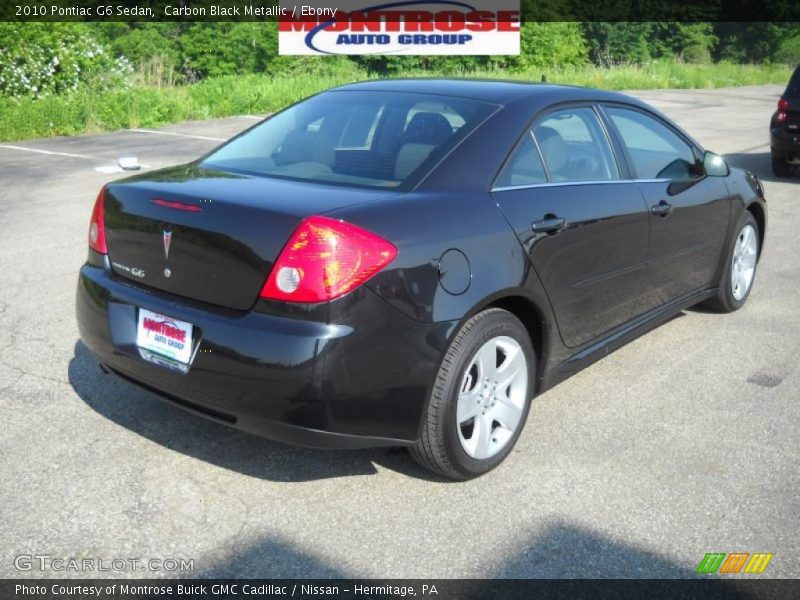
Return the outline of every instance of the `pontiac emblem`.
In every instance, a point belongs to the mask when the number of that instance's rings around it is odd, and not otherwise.
[[[171,241],[172,233],[170,230],[163,230],[163,244],[165,256],[165,260],[169,258],[169,253]]]

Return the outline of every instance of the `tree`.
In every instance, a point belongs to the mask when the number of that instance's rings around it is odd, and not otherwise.
[[[603,66],[610,66],[626,63],[640,63],[647,62],[652,58],[650,42],[653,31],[653,23],[645,22],[590,22],[584,24],[584,28],[589,47],[591,59],[596,64]]]
[[[275,23],[239,22],[203,22],[193,24],[180,38],[179,46],[181,51],[182,67],[191,80],[211,76],[265,72],[271,60],[277,56],[277,28]]]

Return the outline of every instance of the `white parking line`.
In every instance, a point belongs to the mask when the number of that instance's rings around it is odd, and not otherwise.
[[[221,138],[204,136],[163,131],[144,129],[132,128],[130,129],[126,129],[126,131],[138,133],[152,134],[170,136],[183,137],[203,140],[216,141],[225,141],[229,138]]]
[[[236,115],[236,118],[247,119],[252,120],[256,120],[260,121],[264,119],[265,118],[261,116],[251,115]]]
[[[99,161],[105,161],[110,160],[104,158],[88,155],[73,153],[68,153],[11,145],[0,144],[0,148],[15,150],[40,154],[78,158]],[[96,171],[104,173],[113,173],[125,171],[117,165],[103,165],[94,167]],[[145,169],[150,168],[147,164],[140,163],[139,167]]]
[[[104,160],[94,156],[79,154],[52,151],[12,145],[4,145],[0,144],[0,148],[16,150],[48,155],[52,155],[86,159],[97,160]]]

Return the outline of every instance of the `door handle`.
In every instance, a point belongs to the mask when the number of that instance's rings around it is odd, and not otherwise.
[[[567,221],[563,218],[558,218],[554,216],[547,215],[545,219],[538,221],[532,223],[531,228],[534,233],[544,233],[553,234],[567,226]]]
[[[673,206],[663,199],[656,205],[652,206],[651,210],[652,214],[657,215],[664,217],[671,213]]]

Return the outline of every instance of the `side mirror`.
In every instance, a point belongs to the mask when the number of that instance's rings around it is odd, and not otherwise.
[[[716,177],[725,177],[731,172],[726,161],[720,156],[712,152],[706,151],[703,160],[703,167],[706,175]]]

